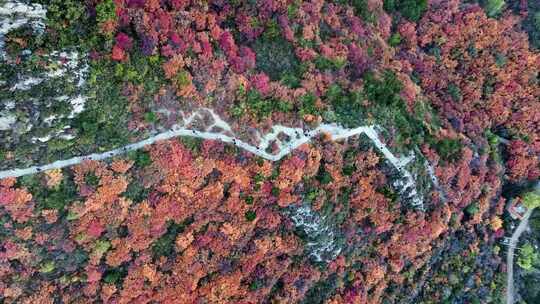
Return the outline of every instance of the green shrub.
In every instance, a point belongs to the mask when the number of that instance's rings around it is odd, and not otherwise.
[[[230,112],[231,116],[235,118],[240,118],[245,115],[246,111],[245,103],[239,103],[241,104],[237,104],[231,107]]]
[[[116,16],[115,9],[116,11],[115,5],[113,0],[104,0],[102,1],[96,5],[96,19],[99,24],[102,24],[108,21],[113,20],[117,17]]]
[[[294,0],[296,1],[292,1],[292,3],[287,6],[287,14],[288,18],[292,20],[293,19],[296,17],[298,10],[301,4],[301,1],[299,0]]]
[[[363,113],[363,108],[360,102],[361,100],[359,92],[346,92],[337,84],[330,86],[324,97],[332,106],[333,110],[332,115],[325,114],[325,118],[329,118],[342,125],[348,127],[352,127],[360,125],[362,123]]]
[[[132,180],[127,187],[127,188],[123,194],[123,196],[129,199],[133,202],[140,202],[147,198],[150,191],[150,189],[144,187],[141,183],[141,181],[136,180]]]
[[[268,118],[274,111],[286,113],[292,111],[294,107],[292,103],[277,99],[264,97],[256,90],[251,90],[246,93],[240,92],[238,95],[239,102],[231,108],[231,115],[235,117],[241,117],[248,113],[252,113],[259,119]]]
[[[368,0],[351,0],[351,5],[354,9],[356,15],[360,17],[365,21],[371,23],[376,22],[374,13],[369,10],[368,5]]]
[[[316,199],[319,194],[319,189],[314,188],[310,188],[306,191],[305,198],[306,201],[311,203],[312,202]]]
[[[37,203],[37,210],[48,209],[56,209],[63,215],[67,206],[75,201],[77,197],[76,187],[73,181],[69,176],[65,175],[61,183],[56,187],[52,189],[42,186],[41,175],[29,175],[18,178],[19,186],[26,187],[32,194],[33,198]]]
[[[245,200],[246,204],[250,205],[253,204],[254,200],[253,196],[249,196],[245,197]]]
[[[536,209],[532,214],[529,220],[530,225],[535,234],[538,236],[540,235],[540,210],[538,209]]]
[[[465,212],[471,216],[479,212],[479,207],[477,202],[473,202],[465,208]]]
[[[85,184],[86,184],[93,187],[97,187],[99,184],[100,179],[93,173],[91,171],[84,176],[84,180]]]
[[[492,95],[494,91],[494,87],[496,83],[496,79],[493,77],[486,77],[486,79],[483,84],[482,91],[482,98],[488,98]]]
[[[292,73],[284,73],[281,78],[280,80],[284,85],[294,89],[297,88],[301,87],[301,79],[294,74]]]
[[[133,151],[128,154],[129,158],[135,162],[136,167],[140,168],[145,167],[151,164],[152,161],[149,152],[142,150],[135,150],[137,151]]]
[[[431,146],[435,148],[442,160],[449,162],[455,162],[461,158],[461,152],[462,146],[461,142],[457,139],[445,138],[431,144]]]
[[[338,286],[338,279],[337,274],[333,273],[327,279],[323,279],[316,282],[306,293],[306,297],[302,300],[301,304],[314,304],[325,303],[331,296],[335,291]]]
[[[257,91],[251,90],[248,96],[248,104],[247,102],[248,107],[259,119],[269,117],[274,110],[282,109],[286,109],[286,106],[280,105],[280,101],[278,101],[271,99],[266,99],[261,97]]]
[[[462,97],[461,91],[459,87],[456,85],[452,83],[447,86],[448,93],[451,97],[453,101],[461,101]]]
[[[431,130],[437,127],[437,120],[433,110],[425,103],[421,101],[415,102],[413,113],[410,113],[404,101],[400,96],[401,91],[403,86],[395,74],[391,71],[385,71],[381,76],[377,77],[371,73],[367,73],[364,77],[364,94],[371,103],[369,109],[370,113],[378,123],[389,129],[397,130],[395,139],[399,146],[405,146],[409,148],[429,140]]]
[[[404,104],[399,95],[403,87],[401,83],[397,78],[394,72],[387,70],[382,73],[382,79],[378,79],[373,73],[369,72],[365,74],[364,79],[364,91],[368,99],[369,100],[381,105],[394,106]]]
[[[487,153],[488,152],[490,156],[495,162],[500,163],[501,161],[501,157],[499,151],[499,137],[491,132],[490,130],[489,130],[485,132],[485,135],[489,145]]]
[[[249,288],[250,291],[254,291],[264,286],[264,282],[263,281],[259,279],[255,279],[250,283]]]
[[[307,114],[315,115],[319,115],[320,113],[319,109],[317,109],[316,104],[316,96],[311,93],[308,93],[300,97],[301,107],[299,111],[299,116],[303,116]]]
[[[540,194],[533,192],[527,192],[523,197],[523,205],[530,209],[540,207]]]
[[[383,5],[384,9],[388,12],[399,12],[404,17],[412,21],[417,22],[422,16],[427,9],[427,0],[385,0]]]
[[[189,72],[183,69],[179,71],[178,74],[176,78],[176,82],[179,87],[184,87],[190,84],[191,82],[191,80],[189,78]]]
[[[345,60],[334,60],[327,58],[323,56],[318,56],[314,61],[316,68],[320,70],[320,71],[324,71],[328,70],[335,71],[339,70],[345,66],[346,62]]]
[[[39,269],[39,272],[44,273],[44,274],[53,272],[56,267],[55,266],[55,262],[53,261],[45,261],[47,262],[42,263]]]
[[[499,15],[503,10],[506,4],[504,0],[482,0],[483,7],[486,13],[489,17],[495,17]]]
[[[105,271],[103,275],[103,281],[108,284],[120,284],[124,281],[123,280],[127,274],[128,273],[126,268],[124,267],[119,267],[115,268],[110,268]]]
[[[398,200],[399,196],[390,186],[387,185],[383,187],[376,190],[380,193],[382,194],[391,201],[394,202],[395,202]]]
[[[321,184],[330,184],[333,180],[331,174],[324,169],[324,166],[321,166],[317,175],[316,178]]]
[[[289,73],[291,73],[299,78],[297,74],[301,73],[300,64],[299,60],[296,57],[293,45],[280,35],[276,37],[267,37],[263,36],[256,40],[252,46],[253,51],[256,53],[256,70],[265,72],[271,80],[276,81],[280,80],[284,76]]]
[[[245,212],[245,218],[246,220],[251,222],[251,221],[255,220],[256,216],[256,213],[254,211],[250,210]]]
[[[356,166],[354,165],[346,165],[348,166],[344,166],[342,170],[342,174],[345,176],[352,176],[352,175],[356,170]]]
[[[263,35],[264,38],[269,40],[276,39],[280,36],[280,28],[276,20],[275,19],[271,19],[271,20],[267,22]]]
[[[536,30],[539,31],[540,31],[540,11],[539,11],[535,13],[533,19],[533,23],[535,27]]]
[[[111,246],[111,242],[106,240],[97,240],[95,244],[93,252],[96,254],[102,255],[107,252],[110,248]]]
[[[177,235],[185,230],[185,228],[194,221],[190,218],[179,224],[170,221],[168,225],[167,232],[152,244],[152,250],[154,258],[157,258],[163,256],[170,256],[174,251],[174,246]]]
[[[128,100],[121,93],[123,80],[114,75],[118,65],[110,61],[102,60],[98,62],[91,62],[87,88],[86,88],[88,99],[85,106],[85,110],[74,119],[72,125],[77,132],[78,136],[76,140],[78,148],[83,150],[77,152],[93,152],[99,149],[104,150],[108,150],[126,144],[131,133],[126,126],[129,119]],[[129,69],[126,67],[121,70]]]
[[[319,24],[319,34],[321,41],[325,42],[332,38],[337,37],[337,32],[328,25],[329,24],[324,21],[321,21]]]
[[[508,60],[507,57],[500,53],[497,53],[495,56],[495,60],[497,67],[502,68],[505,66]]]
[[[192,137],[186,136],[184,137],[180,137],[180,142],[188,149],[193,152],[197,153],[200,151],[203,139],[196,137]]]
[[[153,112],[147,112],[145,113],[144,114],[144,121],[147,123],[154,123],[156,122],[158,118],[156,114]]]
[[[528,1],[528,14],[527,18],[523,22],[523,28],[528,34],[530,43],[533,48],[540,49],[540,1]]]
[[[85,3],[83,1],[71,0],[43,0],[41,1],[47,8],[47,26],[54,31],[48,42],[53,45],[63,48],[63,47],[76,46],[88,38],[88,34],[84,34],[88,19],[86,13]]]
[[[527,271],[531,271],[532,269],[540,264],[540,255],[530,243],[528,243],[523,246],[519,252],[519,255],[517,260],[517,264],[522,268]]]
[[[399,33],[395,33],[390,37],[388,42],[390,46],[394,47],[398,46],[401,42],[401,37]]]

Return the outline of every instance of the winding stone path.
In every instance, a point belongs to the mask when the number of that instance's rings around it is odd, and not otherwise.
[[[511,237],[508,245],[507,262],[507,281],[506,304],[514,304],[514,293],[515,295],[513,278],[514,272],[514,259],[515,249],[518,243],[520,235],[527,229],[528,225],[528,221],[534,209],[528,209],[524,215],[518,226],[513,233]]]
[[[185,118],[181,124],[175,126],[171,129],[148,138],[144,140],[102,153],[97,153],[60,160],[44,165],[0,171],[0,178],[15,177],[38,173],[43,171],[62,168],[78,164],[86,160],[101,160],[120,155],[130,151],[137,150],[161,140],[165,140],[181,136],[195,137],[204,139],[217,140],[227,143],[231,143],[240,148],[271,161],[277,161],[284,157],[303,144],[310,142],[312,138],[323,133],[329,135],[332,140],[340,140],[357,135],[364,134],[372,141],[374,145],[400,173],[403,179],[396,181],[396,186],[400,189],[400,193],[412,201],[412,205],[423,210],[423,198],[417,193],[415,177],[406,169],[406,165],[414,159],[413,155],[402,157],[396,157],[380,139],[377,130],[377,126],[362,126],[352,129],[344,128],[335,124],[322,124],[312,130],[306,131],[300,128],[294,128],[278,125],[272,127],[270,132],[263,136],[256,134],[259,144],[255,146],[236,138],[229,125],[210,109],[202,108]],[[195,130],[190,127],[192,122],[203,117],[211,117],[213,122],[202,131]],[[278,152],[273,154],[266,151],[273,144],[277,145]],[[278,138],[281,133],[290,140],[285,141]]]

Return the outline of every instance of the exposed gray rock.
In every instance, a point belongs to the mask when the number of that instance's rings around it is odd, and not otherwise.
[[[10,113],[0,113],[0,131],[3,131],[11,129],[11,127],[15,124],[16,120],[16,116],[14,114]]]

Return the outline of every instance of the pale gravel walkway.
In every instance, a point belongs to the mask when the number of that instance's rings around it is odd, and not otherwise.
[[[415,178],[412,173],[406,169],[406,165],[413,160],[413,156],[401,157],[396,157],[380,139],[375,126],[363,126],[351,129],[344,128],[335,124],[322,124],[313,130],[307,131],[300,128],[292,128],[279,125],[272,127],[271,131],[263,136],[256,134],[259,144],[255,146],[236,138],[229,125],[210,109],[202,108],[184,119],[182,124],[174,126],[171,130],[161,133],[144,140],[116,149],[107,152],[75,157],[64,160],[60,160],[44,165],[0,171],[0,178],[18,177],[53,169],[58,169],[78,164],[85,160],[101,160],[123,154],[127,152],[137,150],[161,140],[165,140],[181,136],[187,136],[221,141],[227,143],[231,143],[240,148],[271,161],[279,160],[303,144],[310,142],[313,137],[323,133],[328,134],[332,140],[338,140],[357,135],[364,134],[373,142],[375,146],[385,157],[402,175],[402,180],[397,180],[395,185],[401,189],[400,193],[411,200],[413,205],[423,209],[423,199],[417,192]],[[189,127],[195,120],[204,118],[209,116],[214,122],[203,131],[194,130]],[[276,154],[269,153],[265,150],[273,144],[277,144],[278,150]],[[290,141],[282,141],[277,137],[281,134],[287,135]]]
[[[524,215],[518,226],[512,235],[508,245],[507,262],[507,281],[506,304],[514,304],[514,288],[513,279],[514,269],[513,271],[515,249],[518,243],[520,235],[527,229],[528,225],[528,221],[534,209],[528,209]]]

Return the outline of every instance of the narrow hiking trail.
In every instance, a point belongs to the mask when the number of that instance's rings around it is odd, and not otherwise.
[[[78,164],[86,160],[102,160],[140,149],[156,142],[182,136],[186,136],[212,140],[217,140],[227,143],[231,143],[244,150],[271,161],[278,161],[303,144],[310,142],[313,138],[321,134],[328,134],[333,141],[347,138],[358,135],[364,134],[372,141],[374,145],[399,172],[402,178],[394,183],[399,188],[402,195],[411,200],[413,206],[423,209],[423,198],[417,193],[415,176],[405,167],[414,159],[413,155],[399,157],[394,155],[380,139],[375,125],[363,126],[350,129],[333,124],[321,124],[317,128],[307,131],[300,128],[294,128],[278,125],[272,127],[270,132],[263,135],[256,133],[258,144],[252,145],[236,137],[229,124],[222,120],[212,109],[202,108],[183,119],[182,123],[174,126],[169,130],[155,135],[141,141],[102,153],[97,153],[60,160],[47,164],[22,168],[9,169],[0,172],[0,178],[17,177],[54,169],[59,169]],[[191,128],[191,124],[198,119],[203,119],[210,116],[213,122],[203,130],[196,130]],[[277,146],[277,153],[270,153],[266,150],[273,145]],[[279,137],[284,135],[289,140],[281,140]],[[433,174],[431,180],[436,180]]]
[[[515,250],[521,235],[528,227],[528,221],[534,209],[528,209],[524,215],[518,226],[513,233],[510,240],[508,245],[507,262],[507,283],[506,304],[514,304],[514,289],[513,278],[514,270],[513,270]]]

